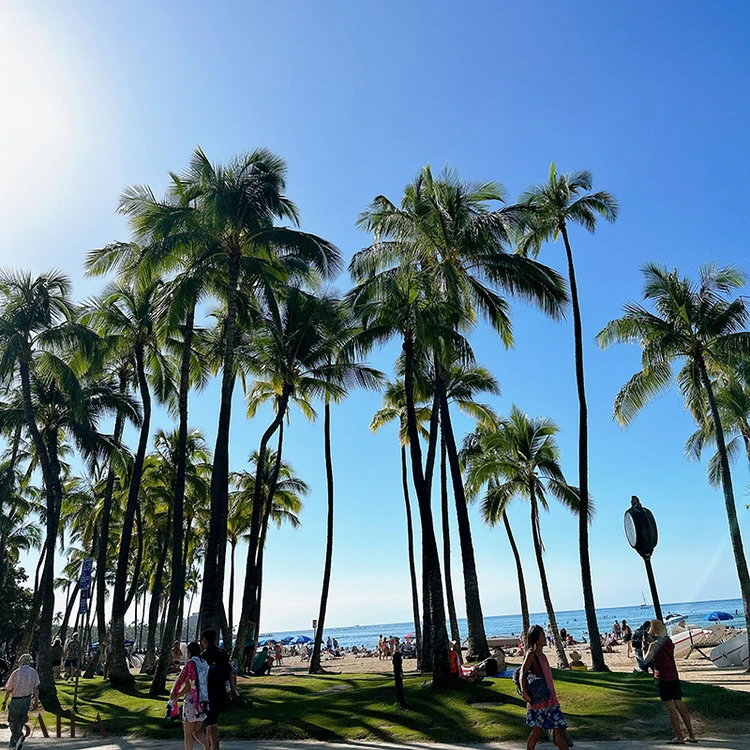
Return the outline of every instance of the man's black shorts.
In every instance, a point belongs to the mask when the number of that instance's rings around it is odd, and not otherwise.
[[[206,717],[205,722],[206,726],[218,725],[220,709],[221,711],[221,698],[217,697],[212,697],[209,693],[209,707],[206,713]]]
[[[680,680],[657,680],[660,699],[663,701],[670,701],[681,700],[682,696]]]

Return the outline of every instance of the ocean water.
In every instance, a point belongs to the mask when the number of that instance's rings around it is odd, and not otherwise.
[[[325,628],[324,637],[336,638],[342,647],[363,645],[369,648],[376,646],[379,635],[403,637],[413,631],[413,624],[408,622]],[[662,604],[662,612],[665,618],[671,613],[680,613],[691,624],[704,622],[704,616],[713,611],[722,611],[732,614],[735,618],[723,624],[736,627],[746,627],[741,599],[729,599],[698,602],[683,602]],[[615,619],[621,621],[626,620],[634,629],[655,616],[652,606],[637,605],[597,609],[597,619],[601,633],[610,632]],[[520,635],[522,628],[521,614],[484,617],[487,637]],[[584,636],[589,640],[584,610],[556,611],[558,627],[565,628],[578,641]],[[271,637],[277,639],[287,636],[306,635],[312,637],[312,630],[262,632],[261,640]],[[537,612],[530,615],[531,623],[545,626],[548,622],[546,613]],[[462,639],[466,639],[467,631],[466,619],[458,619]]]

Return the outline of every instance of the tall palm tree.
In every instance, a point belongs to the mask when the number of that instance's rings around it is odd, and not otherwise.
[[[619,342],[639,344],[642,348],[641,369],[621,389],[615,401],[614,417],[626,427],[651,399],[673,383],[673,362],[682,365],[675,379],[686,403],[700,424],[708,417],[712,422],[718,457],[719,472],[732,545],[746,618],[750,617],[750,577],[737,515],[724,427],[711,373],[724,367],[732,360],[750,358],[750,333],[746,330],[750,317],[750,309],[743,296],[731,300],[729,295],[746,284],[746,276],[734,266],[719,268],[712,265],[701,266],[698,284],[656,264],[646,264],[642,269],[645,277],[644,300],[651,304],[651,310],[637,303],[628,303],[621,318],[611,321],[598,335],[597,339],[602,349]]]
[[[468,480],[475,492],[483,485],[488,485],[482,504],[482,516],[491,527],[500,521],[510,501],[515,497],[523,498],[530,503],[532,536],[544,600],[558,655],[559,664],[566,669],[569,665],[563,644],[559,634],[544,563],[544,549],[541,532],[540,509],[548,510],[547,494],[552,495],[575,514],[581,510],[578,491],[566,482],[560,466],[560,453],[555,439],[558,429],[553,421],[545,418],[530,418],[514,405],[508,418],[501,421],[499,429],[494,433],[484,433],[479,439],[480,450],[468,460]]]
[[[259,548],[257,559],[259,587],[254,615],[255,629],[252,642],[257,642],[257,635],[260,631],[261,595],[263,572],[263,561],[268,528],[271,522],[279,529],[284,523],[295,529],[300,527],[299,514],[302,509],[302,498],[309,494],[309,486],[295,474],[293,467],[288,463],[280,459],[280,454],[275,449],[269,449],[262,479],[261,498],[264,507],[258,544]],[[244,527],[244,532],[249,531],[252,506],[255,495],[256,477],[259,454],[256,450],[249,458],[250,470],[232,474],[233,491],[232,500],[238,509],[238,527]],[[247,539],[247,533],[242,534]]]
[[[322,672],[321,659],[321,649],[326,617],[332,567],[334,532],[334,480],[331,441],[331,401],[340,402],[346,397],[351,386],[376,387],[383,379],[382,374],[357,360],[357,349],[353,343],[360,330],[349,310],[339,300],[324,306],[329,309],[328,319],[323,325],[323,334],[328,351],[322,369],[322,374],[327,384],[324,400],[324,448],[327,494],[327,525],[325,559],[320,603],[314,642],[309,667],[309,674]]]
[[[163,292],[163,285],[160,279],[152,277],[141,277],[128,282],[121,280],[108,285],[100,298],[90,305],[87,318],[96,329],[109,336],[117,338],[120,357],[131,356],[136,387],[140,398],[142,413],[138,443],[129,477],[128,492],[118,553],[117,571],[112,596],[112,623],[109,677],[113,686],[128,685],[135,681],[127,665],[125,649],[125,616],[135,593],[135,585],[128,590],[128,576],[133,528],[138,516],[141,484],[148,445],[152,408],[152,386],[157,400],[165,402],[173,391],[173,375],[161,347],[160,296]],[[140,535],[132,580],[137,583],[140,572],[142,544]]]
[[[200,212],[202,228],[216,241],[217,255],[216,264],[222,268],[222,297],[226,306],[223,342],[221,397],[211,488],[211,520],[204,566],[204,579],[212,581],[215,585],[202,587],[201,620],[205,627],[221,625],[225,620],[222,599],[224,587],[229,487],[229,438],[232,395],[235,383],[235,355],[237,331],[238,295],[243,288],[250,294],[267,295],[274,283],[283,282],[293,274],[305,275],[313,272],[328,277],[337,272],[340,262],[338,250],[330,243],[316,236],[293,228],[274,226],[274,220],[290,221],[295,227],[299,221],[298,209],[284,193],[286,185],[286,163],[266,148],[242,155],[225,165],[213,165],[199,147],[194,152],[187,170],[181,179],[190,193],[196,195],[196,210]]]
[[[283,297],[279,296],[276,309],[256,311],[257,323],[248,343],[236,354],[243,368],[257,378],[247,395],[248,415],[251,419],[261,404],[270,401],[274,407],[274,417],[262,435],[258,451],[255,491],[253,501],[242,609],[238,625],[235,658],[240,659],[244,647],[248,624],[256,606],[259,581],[257,559],[264,507],[261,498],[263,484],[260,480],[266,468],[268,444],[286,417],[290,402],[297,404],[309,417],[314,418],[315,413],[310,403],[312,399],[329,394],[333,397],[344,396],[344,387],[330,378],[333,367],[330,362],[335,343],[328,334],[331,318],[338,303],[335,299],[324,295],[317,297],[291,285]],[[283,446],[280,441],[277,450],[282,455]]]
[[[560,316],[566,297],[561,278],[551,270],[532,260],[507,252],[509,234],[518,227],[520,214],[513,208],[493,209],[490,204],[504,200],[502,188],[498,183],[463,183],[453,170],[447,169],[435,180],[428,165],[405,190],[399,207],[383,196],[377,196],[359,219],[359,227],[376,235],[374,244],[354,256],[350,268],[359,284],[369,277],[391,278],[395,269],[407,266],[421,277],[423,288],[432,299],[441,303],[442,325],[454,335],[471,327],[478,316],[485,318],[500,334],[504,343],[510,346],[512,338],[508,304],[495,290],[499,289],[535,302],[551,315]],[[468,586],[467,616],[471,621],[473,652],[488,652],[477,587]],[[440,633],[440,661],[438,681],[447,681],[447,644]],[[417,494],[427,501],[427,485],[416,476]],[[407,336],[405,340],[405,372],[410,363],[412,344]]]
[[[597,216],[614,223],[619,213],[619,204],[613,195],[605,191],[590,192],[593,182],[592,175],[588,170],[559,175],[552,162],[548,182],[528,188],[519,199],[524,214],[526,230],[519,244],[519,251],[525,255],[537,256],[545,242],[562,236],[565,248],[573,314],[575,351],[575,365],[579,410],[579,485],[581,493],[582,511],[579,516],[579,549],[584,605],[591,644],[592,668],[596,671],[606,670],[596,615],[589,551],[588,514],[586,510],[589,494],[588,465],[588,411],[586,399],[584,371],[583,338],[578,288],[568,230],[570,224],[579,224],[592,233],[596,230]]]
[[[507,513],[503,511],[502,518],[515,563],[519,590],[519,598],[522,620],[522,633],[527,633],[530,626],[530,619],[524,572],[519,552]],[[489,432],[495,432],[495,426],[491,428],[479,427],[464,437],[460,458],[462,468],[465,472],[470,463],[480,456],[483,450],[481,442],[482,437]],[[477,488],[466,482],[466,488],[469,501],[474,500],[477,496],[478,492]],[[497,483],[491,479],[488,483],[490,490]]]
[[[401,453],[401,473],[407,528],[407,541],[409,570],[412,598],[413,621],[418,663],[421,663],[422,639],[419,602],[419,593],[416,574],[414,537],[409,487],[407,449],[409,439],[408,434],[405,389],[404,384],[402,380],[395,382],[388,382],[384,390],[383,406],[374,416],[369,428],[374,432],[390,422],[398,421],[398,435]],[[416,409],[419,435],[425,440],[430,436],[423,424],[430,421],[431,411],[427,406],[417,405]]]
[[[449,355],[438,361],[440,366],[435,375],[435,386],[440,405],[441,440],[449,460],[460,542],[467,612],[469,658],[482,659],[490,655],[483,626],[479,631],[476,624],[483,621],[467,501],[461,470],[458,452],[450,414],[450,401],[454,402],[463,413],[490,427],[496,423],[496,417],[491,408],[474,400],[474,395],[480,391],[499,394],[499,385],[489,371],[468,361]]]
[[[70,302],[70,282],[64,274],[50,271],[35,278],[29,274],[7,271],[0,274],[0,379],[20,384],[18,410],[11,407],[8,418],[15,419],[14,427],[23,422],[17,418],[22,413],[43,478],[46,497],[46,529],[45,558],[41,585],[42,608],[39,626],[40,697],[47,710],[60,711],[60,706],[55,687],[49,652],[54,611],[54,559],[63,495],[60,450],[61,433],[57,426],[46,429],[38,419],[38,406],[50,398],[67,413],[69,420],[65,427],[88,455],[93,455],[101,444],[97,439],[96,420],[87,410],[94,405],[87,403],[79,378],[79,367],[95,350],[95,335],[76,320],[77,311]]]

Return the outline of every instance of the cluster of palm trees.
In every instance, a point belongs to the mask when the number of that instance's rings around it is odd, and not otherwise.
[[[449,168],[435,176],[428,165],[406,188],[398,204],[378,195],[357,222],[373,241],[350,260],[352,287],[342,298],[326,290],[343,265],[340,252],[330,241],[300,230],[298,209],[285,193],[286,164],[264,148],[216,166],[197,148],[183,174],[171,173],[163,198],[144,186],[126,188],[119,205],[131,228],[132,239],[87,254],[86,273],[111,277],[100,295],[81,304],[72,301],[69,279],[57,271],[34,276],[11,270],[0,275],[0,376],[5,396],[0,406],[0,429],[9,439],[1,480],[0,571],[12,570],[23,547],[39,545],[40,555],[22,646],[36,643],[45,707],[58,708],[49,652],[53,628],[56,583],[68,587],[67,606],[58,628],[64,636],[71,623],[81,560],[95,558],[92,612],[75,620],[97,637],[110,681],[118,687],[132,682],[125,645],[127,614],[133,604],[147,630],[144,669],[153,673],[152,693],[164,691],[172,641],[182,634],[195,597],[200,591],[199,627],[218,629],[240,663],[257,642],[261,614],[263,561],[269,523],[296,525],[307,486],[283,458],[285,432],[294,408],[311,420],[322,403],[327,489],[327,534],[320,608],[310,670],[319,672],[332,563],[335,497],[331,440],[333,409],[355,387],[383,389],[384,402],[371,427],[398,421],[414,620],[421,666],[438,686],[449,681],[449,639],[460,639],[450,571],[449,493],[457,519],[471,657],[489,655],[467,504],[482,494],[482,515],[489,525],[503,521],[516,559],[524,624],[528,619],[523,571],[505,509],[514,496],[529,500],[536,562],[561,661],[565,663],[544,568],[540,513],[552,495],[578,515],[582,585],[594,669],[603,669],[588,551],[589,519],[587,420],[580,311],[569,231],[574,224],[593,232],[598,218],[615,221],[619,205],[608,192],[593,192],[590,173],[557,174],[553,164],[548,180],[509,204],[497,183],[465,183]],[[554,423],[513,410],[503,418],[476,397],[499,392],[498,381],[476,359],[469,337],[480,320],[491,324],[505,347],[513,344],[509,297],[526,300],[557,320],[572,305],[580,419],[578,482],[569,485],[561,472]],[[750,443],[747,422],[729,421],[732,388],[747,384],[747,371],[720,369],[723,354],[747,363],[738,343],[707,342],[698,357],[689,331],[682,349],[667,336],[662,355],[644,343],[644,369],[617,399],[618,416],[630,418],[649,393],[664,385],[668,358],[688,356],[696,384],[689,401],[702,430],[691,442],[694,451],[715,440],[719,453],[715,474],[732,496],[722,423]],[[272,414],[246,470],[232,472],[228,456],[233,397],[240,380],[251,420],[264,405]],[[189,401],[214,375],[221,385],[214,450],[189,422]],[[402,345],[392,383],[365,362],[373,348],[394,338]],[[546,240],[563,237],[570,283],[536,258]],[[715,306],[738,277],[722,271],[703,292]],[[622,322],[599,335],[602,343],[640,335],[644,328]],[[433,515],[433,479],[439,454],[442,556]],[[164,405],[175,420],[174,430],[152,430],[153,403]],[[455,407],[477,422],[462,443],[451,422]],[[70,551],[62,582],[54,577],[58,543]],[[235,553],[241,541],[248,550],[244,576],[236,570]],[[416,498],[420,545],[415,540],[411,494]],[[34,514],[41,520],[43,533],[28,528]],[[721,325],[744,327],[740,314]],[[740,537],[735,515],[729,519],[734,539]]]

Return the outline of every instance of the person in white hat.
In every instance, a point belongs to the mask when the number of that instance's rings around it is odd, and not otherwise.
[[[33,697],[35,711],[38,707],[38,691],[40,680],[37,671],[31,666],[32,658],[30,654],[23,654],[18,660],[19,667],[12,672],[5,686],[5,694],[1,710],[5,710],[9,697],[11,697],[8,718],[11,731],[10,747],[20,750],[25,738],[24,733],[24,726],[27,721],[32,699]]]

